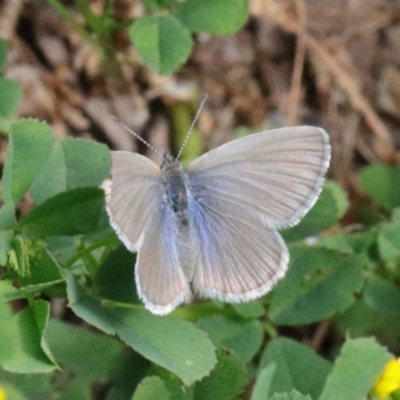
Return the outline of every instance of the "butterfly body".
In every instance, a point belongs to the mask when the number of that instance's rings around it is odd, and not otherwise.
[[[167,314],[180,304],[191,300],[193,292],[204,298],[214,298],[229,302],[247,301],[262,296],[284,275],[287,269],[289,254],[285,244],[277,230],[297,224],[314,204],[319,195],[330,158],[330,148],[328,134],[319,128],[305,126],[279,129],[251,135],[223,145],[205,154],[191,163],[185,171],[171,156],[165,156],[161,168],[143,156],[126,152],[113,152],[112,187],[110,199],[107,208],[111,223],[119,236],[129,250],[138,252],[135,270],[135,277],[139,296],[150,311],[157,314]]]
[[[189,224],[188,200],[189,194],[189,190],[187,174],[183,171],[179,162],[177,161],[170,161],[166,160],[161,167],[165,189],[165,205],[171,208],[176,217],[179,224],[184,226]]]
[[[162,213],[171,215],[172,224],[176,227],[175,233],[177,250],[181,267],[188,282],[192,281],[197,260],[198,248],[194,235],[194,222],[189,210],[189,201],[192,201],[191,197],[188,177],[178,161],[174,160],[172,156],[168,154],[163,158],[165,159],[161,167],[163,183],[164,183],[164,192],[163,196],[164,200],[161,205],[162,209]]]

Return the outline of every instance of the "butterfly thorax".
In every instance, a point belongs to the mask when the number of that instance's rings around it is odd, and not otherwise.
[[[171,210],[173,211],[177,220],[178,224],[186,225],[189,223],[188,206],[188,190],[187,177],[179,162],[166,157],[164,162],[161,167],[163,174],[163,179],[165,186],[165,191],[166,201]]]

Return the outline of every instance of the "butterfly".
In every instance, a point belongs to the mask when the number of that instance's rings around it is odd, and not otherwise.
[[[128,250],[136,253],[135,278],[138,295],[150,312],[160,315],[168,314],[181,304],[190,302],[194,293],[201,298],[217,299],[226,302],[243,302],[258,298],[265,294],[285,275],[289,260],[289,252],[278,230],[296,225],[315,203],[321,191],[325,174],[329,166],[331,152],[328,135],[323,129],[310,126],[301,126],[271,130],[253,134],[234,140],[208,152],[196,159],[183,171],[178,159],[165,155],[161,167],[142,155],[123,151],[112,151],[112,186],[107,208],[111,225]]]

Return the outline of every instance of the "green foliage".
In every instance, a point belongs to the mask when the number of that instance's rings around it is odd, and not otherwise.
[[[214,347],[204,332],[196,328],[193,324],[171,316],[161,317],[153,315],[144,310],[135,308],[109,307],[105,306],[96,298],[87,293],[71,275],[68,280],[68,297],[71,308],[76,314],[99,329],[109,334],[116,334],[126,343],[148,359],[178,375],[184,383],[189,385],[207,374],[216,363]],[[197,343],[194,347],[192,342]]]
[[[83,139],[57,139],[47,124],[31,119],[11,123],[2,181],[2,205],[0,209],[0,387],[10,399],[85,399],[93,397],[93,387],[102,387],[106,400],[187,399],[316,400],[365,399],[391,356],[385,347],[400,353],[400,186],[399,166],[372,165],[362,170],[361,183],[372,204],[362,204],[360,215],[370,225],[355,233],[341,228],[339,222],[349,208],[347,193],[334,182],[327,182],[315,206],[297,226],[282,233],[290,248],[291,259],[288,273],[267,297],[249,303],[226,305],[216,301],[199,302],[178,308],[172,315],[161,317],[150,314],[138,299],[133,277],[135,256],[121,246],[109,224],[105,209],[105,196],[99,186],[108,177],[111,164],[110,152],[106,146]],[[243,0],[145,0],[146,15],[133,21],[118,23],[113,19],[112,2],[107,2],[103,15],[95,15],[86,1],[77,1],[76,6],[86,22],[84,31],[57,0],[49,0],[88,40],[102,46],[104,54],[111,55],[113,34],[129,26],[129,36],[146,65],[161,74],[169,74],[186,61],[192,49],[192,32],[221,35],[234,33],[248,18],[247,2]],[[283,336],[282,332],[304,334],[328,318],[339,336],[327,360],[299,341]],[[17,84],[0,76],[0,129],[7,130],[10,118],[18,106],[21,92]],[[61,299],[68,303],[74,324],[50,319],[50,306]],[[202,152],[201,143],[191,142],[183,157],[190,158]],[[192,112],[178,106],[172,113],[179,132],[178,121]],[[25,198],[33,201],[31,212],[21,216],[19,202]],[[6,58],[5,44],[0,39],[0,73],[4,69]],[[83,321],[97,330],[76,326]]]
[[[359,256],[343,256],[333,251],[320,248],[306,249],[299,257],[294,257],[290,268],[285,279],[278,283],[272,298],[269,316],[276,325],[295,325],[314,322],[331,316],[346,309],[354,303],[356,293],[362,289],[364,280],[362,267],[363,263]]]
[[[108,174],[111,166],[111,159],[110,154],[106,146],[88,140],[69,138],[62,141],[56,141],[45,166],[37,177],[31,189],[33,200],[38,204],[59,193],[69,190],[91,185],[96,186],[100,185]]]
[[[400,180],[400,166],[396,166],[392,167],[381,164],[373,164],[364,169],[361,175],[361,181],[364,189],[372,199],[380,206],[390,211],[400,206],[400,192],[398,189],[398,184]]]
[[[220,350],[217,352],[218,362],[216,367],[211,371],[210,375],[206,377],[196,385],[194,393],[194,400],[200,400],[204,399],[213,400],[217,400],[221,399],[232,400],[236,399],[244,389],[246,382],[246,373],[243,364],[237,356],[227,351]]]
[[[0,39],[0,72],[3,72],[3,70],[5,66],[7,54],[7,49],[6,42],[2,39]]]
[[[148,0],[143,3],[153,14],[140,17],[135,20],[129,30],[130,38],[143,60],[144,64],[156,72],[162,74],[169,74],[186,62],[193,48],[191,33],[198,32],[219,35],[225,35],[232,34],[241,28],[246,22],[248,18],[247,0],[188,0],[184,2],[161,0]]]
[[[268,390],[269,395],[276,393],[284,392],[289,393],[293,388],[303,394],[309,394],[312,399],[317,399],[323,389],[325,381],[330,371],[331,367],[330,363],[319,356],[306,346],[287,338],[278,338],[270,342],[263,353],[260,362],[261,371],[265,371],[265,367],[275,366],[272,373],[271,369],[265,379],[269,379]]]
[[[147,377],[142,380],[138,386],[131,400],[168,400],[172,399],[171,394],[168,390],[163,380],[156,376],[150,376],[152,377]]]
[[[145,16],[137,19],[131,27],[129,32],[130,38],[136,48],[141,55],[145,64],[161,74],[169,74],[175,69],[186,61],[190,54],[193,44],[189,30],[184,26],[172,15],[157,15],[153,16]]]
[[[213,315],[200,319],[197,325],[199,327],[207,333],[212,341],[218,345],[230,350],[240,357],[245,362],[249,362],[259,350],[262,342],[263,334],[262,324],[256,319],[249,319],[245,321],[240,319],[217,315]]]
[[[46,124],[33,120],[23,120],[12,124],[3,177],[3,205],[0,211],[0,260],[5,272],[0,283],[0,358],[1,362],[0,379],[9,394],[17,398],[89,398],[94,383],[109,384],[107,399],[118,400],[157,398],[192,399],[238,399],[251,379],[254,383],[251,399],[307,399],[363,398],[370,391],[389,356],[384,347],[364,337],[374,333],[382,342],[400,350],[400,325],[392,322],[400,313],[399,272],[399,213],[391,191],[380,197],[380,204],[392,204],[392,216],[388,218],[389,207],[383,207],[381,224],[363,233],[330,235],[318,240],[319,231],[336,226],[348,207],[347,195],[336,183],[328,182],[314,209],[298,226],[284,233],[290,245],[291,261],[287,275],[276,287],[268,299],[241,304],[224,305],[217,302],[200,303],[178,309],[173,315],[161,317],[150,314],[138,299],[133,278],[135,256],[119,245],[108,223],[103,192],[97,186],[109,175],[110,153],[105,146],[86,140],[74,139],[58,140]],[[315,323],[331,317],[339,329],[361,339],[347,339],[338,358],[331,363],[296,341],[277,335],[276,327]],[[100,331],[96,333],[49,319],[49,301],[39,298],[44,294],[48,298],[65,297],[74,314]],[[29,192],[35,204],[31,212],[17,218],[16,206]],[[22,309],[12,316],[6,301],[26,301]],[[313,235],[314,246],[310,246],[303,239]],[[357,374],[357,384],[351,384],[351,371]],[[35,384],[31,377],[42,372]],[[380,169],[385,176],[393,174],[386,169]]]
[[[388,352],[372,339],[368,338],[348,340],[342,348],[339,356],[336,360],[332,369],[327,379],[322,393],[318,400],[332,400],[342,398],[349,400],[361,400],[366,397],[371,388],[371,383],[376,381],[383,369],[386,363],[391,357]]]
[[[316,235],[322,231],[331,227],[341,219],[349,207],[347,195],[339,185],[332,181],[325,182],[324,188],[316,204],[298,225],[289,230],[283,232],[283,237],[288,241],[293,241]]]
[[[72,236],[80,234],[85,234],[107,227],[107,216],[105,210],[104,194],[102,190],[97,188],[89,187],[87,188],[80,188],[60,193],[39,205],[29,214],[21,218],[19,225],[21,230],[29,235],[41,237],[52,236]]]
[[[10,133],[9,143],[2,181],[3,181],[3,199],[5,203],[13,202],[17,203],[25,194],[46,164],[55,142],[54,136],[49,126],[36,120],[22,120],[12,124]]]
[[[308,396],[304,396],[297,392],[297,391],[294,390],[289,393],[282,393],[276,394],[273,396],[272,396],[270,400],[311,400],[311,397],[307,395]]]
[[[113,1],[106,2],[102,13],[96,13],[92,11],[89,2],[82,0],[76,1],[76,8],[83,18],[84,23],[78,22],[74,14],[58,0],[47,0],[65,20],[69,22],[79,34],[89,42],[109,63],[115,67],[116,63],[115,49],[113,44],[117,33],[129,26],[129,36],[132,43],[141,57],[145,66],[160,74],[169,74],[176,70],[188,60],[193,48],[192,33],[204,33],[216,35],[226,35],[235,33],[247,22],[249,15],[247,0],[188,0],[184,1],[170,0],[144,0],[145,15],[138,17],[134,20],[117,21],[113,16]]]
[[[224,35],[233,34],[243,26],[247,20],[248,16],[247,2],[244,0],[188,0],[188,1],[177,3],[173,11],[175,16],[187,27],[193,32],[202,32],[217,35]]]
[[[25,308],[16,314],[10,324],[15,334],[9,344],[12,355],[2,360],[1,364],[4,369],[11,372],[22,373],[41,373],[54,371],[57,366],[46,341],[46,328],[49,316],[50,306],[48,302],[42,300],[38,300],[33,302],[31,306]]]

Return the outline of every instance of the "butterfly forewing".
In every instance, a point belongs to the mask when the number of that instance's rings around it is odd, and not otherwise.
[[[194,278],[194,285],[196,292],[203,296],[233,302],[253,299],[266,293],[286,272],[289,257],[287,249],[281,237],[275,230],[279,228],[296,224],[314,204],[320,192],[326,170],[329,164],[330,148],[327,134],[323,130],[312,127],[297,127],[280,129],[252,135],[226,144],[204,155],[189,165],[188,170],[193,207],[194,224],[197,230],[201,256]]]
[[[230,215],[246,219],[250,215],[257,216],[268,228],[275,229],[291,226],[297,223],[314,204],[320,192],[330,158],[330,147],[327,133],[319,128],[305,126],[299,127],[278,129],[252,135],[233,141],[207,153],[190,164],[187,171],[190,178],[190,183],[199,196],[217,198],[221,210]]]
[[[176,227],[163,206],[163,199],[164,187],[161,176],[161,170],[150,160],[140,155],[127,152],[112,152],[113,161],[112,172],[112,186],[107,208],[111,224],[127,248],[132,251],[139,251],[135,268],[135,277],[139,295],[144,301],[146,308],[157,314],[165,314],[169,312],[179,304],[190,299],[190,293],[186,279],[180,267],[176,248],[177,246]]]
[[[111,194],[107,206],[107,211],[109,215],[111,224],[127,248],[131,251],[137,251],[142,241],[144,229],[148,222],[150,216],[159,205],[160,191],[162,187],[161,176],[161,171],[154,163],[147,158],[140,155],[127,152],[120,151],[118,152],[112,152],[112,181]]]

